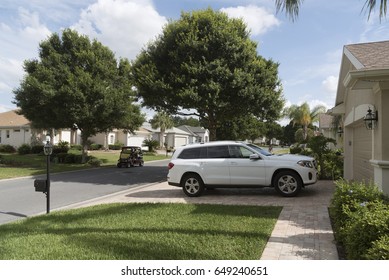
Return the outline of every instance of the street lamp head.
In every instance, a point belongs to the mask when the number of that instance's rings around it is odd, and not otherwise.
[[[52,150],[53,150],[52,146],[48,140],[44,146],[44,153],[47,157],[48,156],[52,154]]]

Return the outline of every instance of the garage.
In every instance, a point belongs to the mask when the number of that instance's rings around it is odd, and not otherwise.
[[[374,177],[373,168],[370,162],[372,158],[372,131],[367,130],[364,125],[365,124],[360,124],[353,129],[354,140],[353,161],[354,179],[359,181],[364,180],[368,181]]]
[[[144,137],[136,136],[129,136],[127,140],[127,146],[141,146],[139,147],[143,146],[143,142],[145,139]]]
[[[181,137],[176,135],[175,140],[175,147],[178,147],[183,146],[187,144],[188,144],[188,137]]]

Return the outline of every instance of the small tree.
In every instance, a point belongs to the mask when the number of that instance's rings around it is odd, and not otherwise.
[[[159,140],[160,140],[159,145],[161,148],[165,146],[164,143],[164,137],[165,131],[172,128],[174,124],[172,118],[165,112],[158,112],[150,121],[152,128],[155,129],[159,128],[160,129],[160,133]]]

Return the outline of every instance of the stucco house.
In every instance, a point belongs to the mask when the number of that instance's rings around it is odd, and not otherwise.
[[[28,144],[32,145],[45,143],[46,139],[46,131],[38,129],[31,128],[31,122],[22,115],[17,114],[18,109],[17,109],[1,113],[0,114],[0,144],[7,145],[11,145],[17,148],[23,144]],[[56,144],[61,141],[65,141],[73,144],[80,143],[80,134],[69,129],[63,129],[61,130],[54,130],[54,138],[52,143]]]
[[[25,143],[30,144],[33,133],[32,129],[31,131],[30,121],[25,118],[24,116],[17,114],[16,110],[12,110],[4,113],[0,113],[0,144],[7,145],[11,145],[15,147],[18,147]]]
[[[344,177],[349,180],[368,181],[374,181],[384,193],[389,194],[389,80],[389,41],[344,45],[337,91],[335,107],[330,110],[331,115],[340,115],[342,119],[344,157]]]
[[[334,124],[334,116],[330,115],[326,113],[322,113],[320,114],[319,115],[319,129],[318,133],[324,137],[333,139],[337,142],[336,143],[335,145],[331,143],[330,142],[329,147],[332,149],[339,149],[343,147],[343,132],[342,128],[336,127],[335,129]]]
[[[190,134],[189,139],[189,144],[200,142],[209,142],[209,130],[202,127],[196,127],[185,125],[181,125],[183,126],[179,126],[178,129],[188,132]]]

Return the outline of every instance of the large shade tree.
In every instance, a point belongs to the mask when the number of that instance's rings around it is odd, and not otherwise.
[[[308,136],[308,126],[312,124],[317,121],[320,113],[325,113],[326,109],[325,106],[320,105],[316,106],[311,110],[309,104],[305,102],[306,103],[304,103],[300,105],[293,105],[285,109],[284,113],[291,121],[294,125],[300,125],[302,129],[303,139],[304,140],[306,140]]]
[[[139,96],[143,98],[143,105],[159,111],[163,110],[173,115],[178,114],[194,115],[200,118],[201,123],[210,130],[210,140],[217,140],[216,132],[224,123],[251,113],[260,120],[272,120],[278,118],[283,105],[282,91],[278,75],[278,64],[263,58],[257,54],[257,44],[249,38],[249,34],[242,20],[229,18],[226,14],[208,9],[186,13],[182,13],[181,18],[166,25],[161,35],[140,52],[133,65],[133,74]]]
[[[275,3],[277,12],[281,11],[285,11],[286,14],[293,20],[295,20],[298,16],[300,7],[303,1],[304,0],[275,0]],[[368,17],[369,19],[371,14],[375,9],[379,1],[379,16],[380,20],[387,15],[387,0],[366,0],[365,3],[362,8],[362,12],[364,10],[368,12]]]
[[[14,90],[15,98],[14,103],[21,109],[20,113],[33,122],[36,127],[48,129],[75,128],[80,129],[83,148],[83,161],[85,156],[87,141],[89,137],[101,132],[106,132],[116,128],[132,131],[139,127],[144,119],[139,107],[133,104],[134,98],[134,93],[131,88],[130,62],[126,59],[121,59],[117,61],[112,51],[95,40],[91,41],[88,37],[79,35],[76,31],[67,29],[62,32],[62,37],[58,34],[54,34],[39,44],[39,59],[25,60],[24,67],[26,74],[19,87]]]

